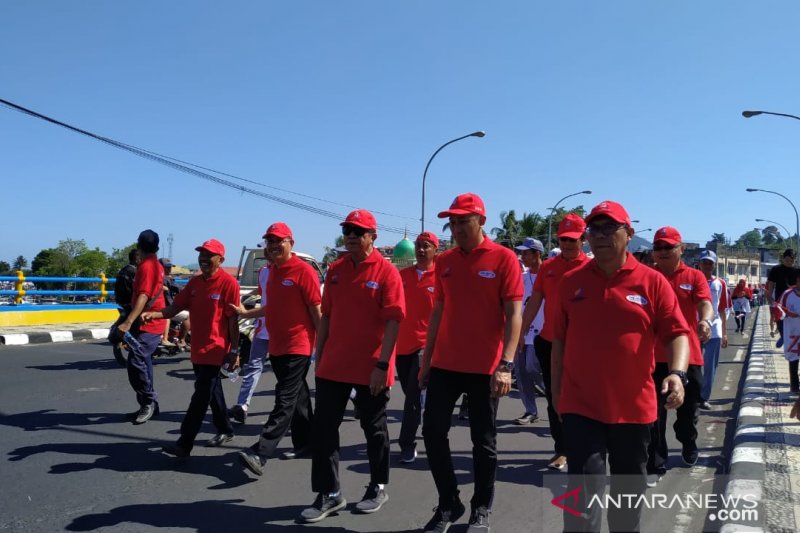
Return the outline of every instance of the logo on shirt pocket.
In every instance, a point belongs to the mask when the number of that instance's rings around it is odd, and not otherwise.
[[[648,300],[644,297],[640,295],[631,294],[626,297],[627,300],[633,303],[643,306],[648,304]]]
[[[692,291],[694,288],[695,287],[691,284],[680,284],[679,286],[680,288],[688,291]]]
[[[365,283],[365,286],[370,289],[378,289],[379,287],[379,283],[375,281],[370,280]]]
[[[435,292],[433,291],[435,290],[433,286],[429,286],[431,287],[427,287],[427,291],[431,293]]]
[[[493,271],[487,270],[483,270],[478,272],[478,276],[488,279],[492,279],[496,277],[496,273]]]
[[[211,294],[210,296],[212,300],[219,300],[220,298],[220,294],[218,293],[214,293],[216,294]]]
[[[294,283],[293,281],[288,279],[285,279],[281,282],[283,286],[289,287],[294,285]]]

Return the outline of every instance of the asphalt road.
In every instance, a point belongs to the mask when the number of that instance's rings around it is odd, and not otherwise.
[[[229,530],[278,532],[315,530],[330,532],[417,531],[430,517],[437,499],[420,438],[420,458],[408,468],[393,461],[388,504],[375,515],[355,515],[348,510],[312,526],[294,523],[301,510],[313,501],[310,485],[310,459],[269,461],[264,477],[258,479],[241,468],[235,451],[254,442],[272,404],[273,375],[265,371],[246,425],[237,427],[237,438],[221,448],[204,448],[201,442],[212,436],[213,426],[207,421],[191,459],[170,458],[160,452],[161,443],[174,441],[192,390],[192,371],[188,358],[160,359],[156,365],[156,388],[160,395],[161,415],[142,426],[132,426],[123,416],[137,407],[124,370],[116,365],[106,342],[0,347],[0,392],[0,436],[2,495],[0,502],[0,531],[149,531],[158,529],[210,532]],[[494,532],[521,532],[551,530],[542,520],[553,494],[542,486],[551,449],[544,399],[538,399],[543,420],[523,428],[510,422],[523,411],[518,398],[502,399],[498,419],[499,441],[498,481],[492,520]],[[718,373],[713,412],[702,415],[699,426],[701,457],[694,469],[682,465],[679,446],[672,440],[671,470],[656,490],[669,493],[686,491],[726,471],[729,453],[726,438],[735,423],[735,401],[747,338],[732,333],[730,349],[724,351]],[[344,496],[353,503],[359,500],[369,479],[360,424],[348,415],[341,428],[342,460],[340,466]],[[642,531],[698,531],[709,525],[704,511],[670,512],[646,517]],[[464,501],[471,497],[471,445],[465,422],[456,421],[450,437]],[[390,404],[390,433],[396,453],[403,393],[395,387]],[[239,386],[225,382],[227,399],[234,398]],[[466,530],[464,518],[452,531]]]

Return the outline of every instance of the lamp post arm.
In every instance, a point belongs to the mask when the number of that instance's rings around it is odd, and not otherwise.
[[[548,218],[548,232],[547,247],[547,251],[550,251],[552,247],[551,238],[552,240],[552,218],[556,210],[561,203],[565,200],[573,196],[586,193],[586,191],[582,191],[570,194],[558,200],[554,206],[550,208],[551,210],[550,216]]]
[[[763,114],[778,116],[786,117],[798,120],[800,120],[800,117],[795,115],[783,113],[764,111],[745,111],[741,114],[747,118]]]
[[[800,251],[800,216],[795,205],[789,198],[782,194],[775,191],[766,190],[762,189],[755,189],[762,192],[774,194],[781,197],[787,201],[792,207],[795,213],[796,219],[796,243],[797,247],[796,251]],[[797,118],[800,120],[797,116],[793,118]]]

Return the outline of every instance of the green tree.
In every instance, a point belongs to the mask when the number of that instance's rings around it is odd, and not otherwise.
[[[45,270],[50,263],[51,258],[54,252],[54,249],[43,249],[33,259],[31,264],[32,274],[36,276],[41,276],[45,275]]]
[[[81,277],[95,277],[99,276],[101,272],[106,272],[108,265],[108,255],[97,247],[93,250],[87,250],[75,257],[71,265],[71,270],[75,273],[74,275]]]
[[[522,217],[519,221],[519,229],[521,237],[533,237],[543,241],[546,240],[547,228],[547,220],[538,213],[523,213]]]
[[[14,271],[22,270],[26,268],[28,265],[28,263],[25,257],[21,255],[20,255],[14,260],[13,267]]]
[[[519,221],[517,220],[515,211],[513,209],[508,211],[501,211],[500,216],[501,226],[492,228],[490,234],[494,236],[496,242],[506,247],[513,248],[520,240],[520,228]]]
[[[0,275],[12,275],[12,271],[11,266],[8,262],[4,261],[0,261]]]
[[[114,248],[111,254],[108,258],[108,263],[105,272],[106,276],[110,278],[114,278],[124,266],[128,264],[128,256],[130,251],[136,247],[136,243],[133,243],[121,249]]]
[[[339,254],[339,252],[335,249],[344,246],[344,238],[341,234],[335,238],[334,247],[324,246],[325,253],[322,259],[324,265],[328,265],[334,261],[335,261]]]
[[[760,247],[762,244],[761,233],[758,229],[754,229],[743,234],[739,238],[735,243],[737,247]]]
[[[710,241],[708,241],[712,243],[725,244],[726,242],[726,238],[724,233],[713,233]]]

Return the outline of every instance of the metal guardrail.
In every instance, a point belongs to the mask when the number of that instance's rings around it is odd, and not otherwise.
[[[12,290],[0,290],[0,296],[14,296],[15,304],[20,305],[26,295],[35,296],[98,296],[99,303],[105,303],[107,297],[115,295],[113,290],[106,290],[107,284],[113,283],[115,279],[110,280],[102,273],[97,277],[50,277],[46,276],[34,277],[26,277],[22,271],[17,271],[15,276],[0,276],[0,281],[13,281],[16,287]],[[24,284],[28,282],[32,283],[43,282],[66,283],[100,283],[100,290],[41,290],[37,289],[25,290]],[[186,284],[188,280],[177,279],[176,284]]]

